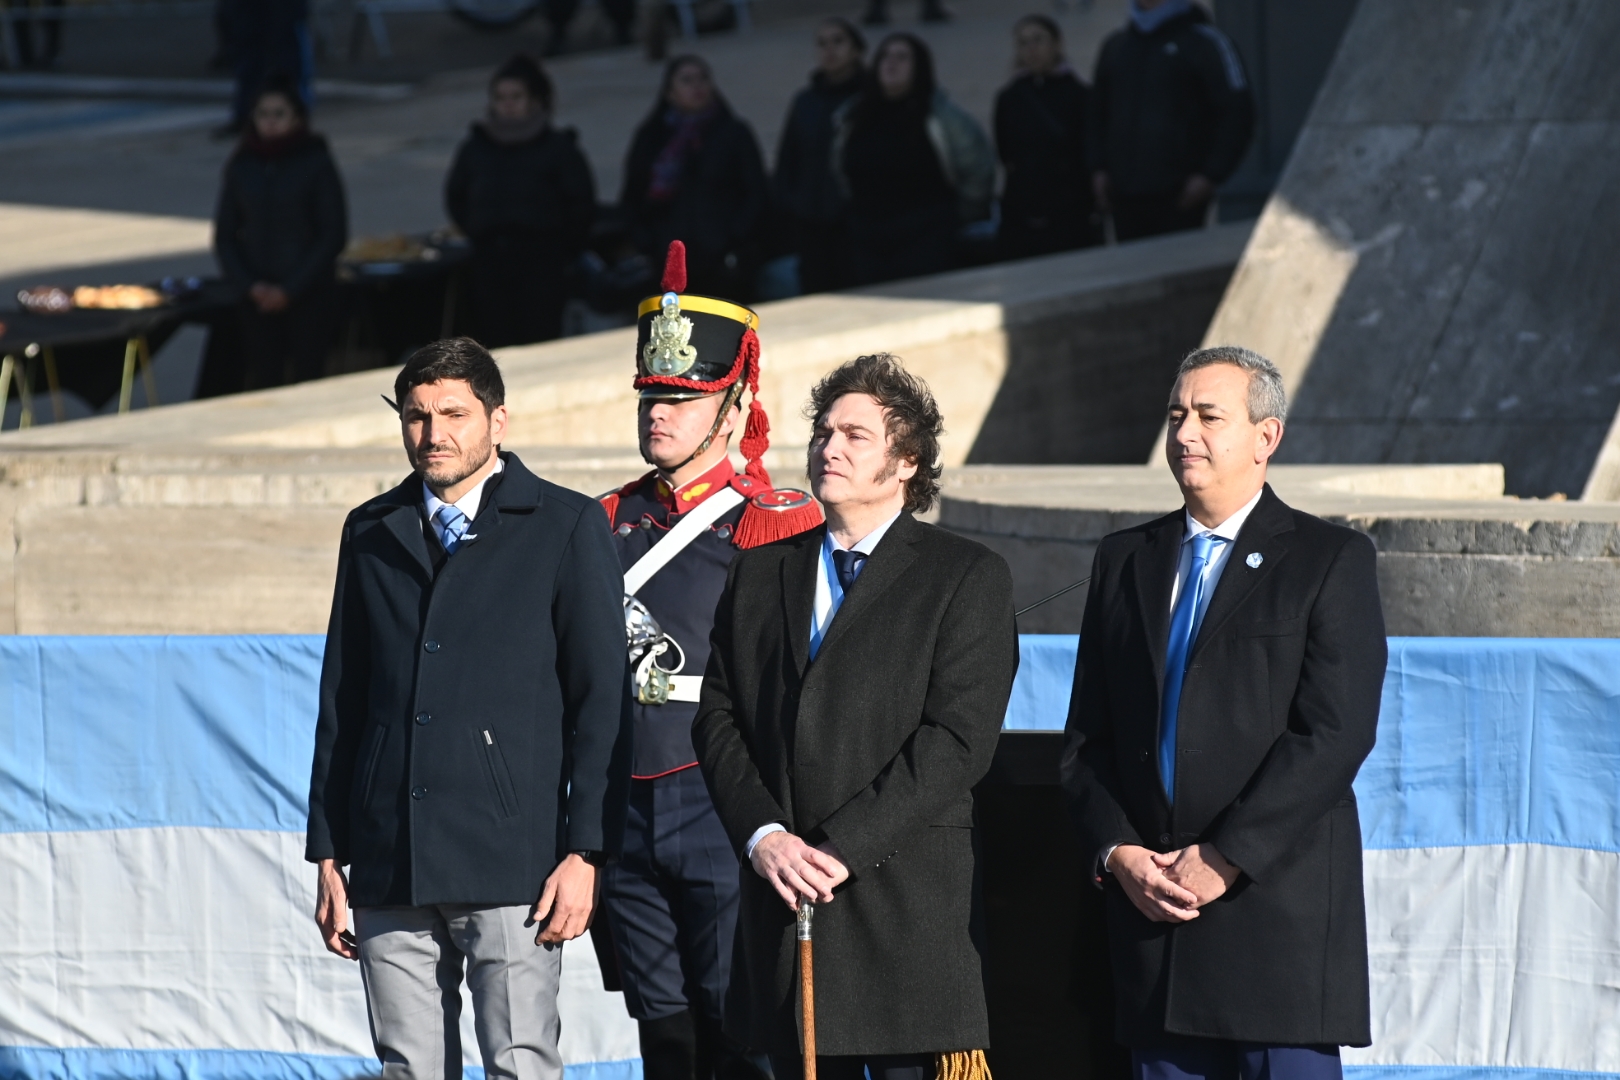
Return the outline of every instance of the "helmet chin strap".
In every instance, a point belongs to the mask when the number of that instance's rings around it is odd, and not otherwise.
[[[705,438],[687,458],[672,467],[659,469],[669,476],[689,464],[708,450],[717,436],[729,410],[737,405],[743,388],[743,382],[740,378],[725,393],[713,424]]]

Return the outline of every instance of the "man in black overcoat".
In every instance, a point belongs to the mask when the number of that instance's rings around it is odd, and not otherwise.
[[[1337,1080],[1340,1045],[1366,1046],[1371,1040],[1360,830],[1352,783],[1374,740],[1387,653],[1372,544],[1366,536],[1287,507],[1265,482],[1267,464],[1282,435],[1287,402],[1276,366],[1246,349],[1219,346],[1185,358],[1169,402],[1167,456],[1187,504],[1172,515],[1105,537],[1095,557],[1063,755],[1062,780],[1087,863],[1104,889],[1117,999],[1117,1036],[1131,1048],[1137,1079]]]
[[[1000,557],[978,544],[915,519],[937,496],[939,413],[927,388],[886,354],[845,363],[813,392],[809,476],[828,523],[783,541],[738,554],[720,600],[693,740],[717,810],[744,867],[726,1023],[735,1038],[771,1053],[777,1080],[801,1076],[795,909],[802,897],[814,901],[818,1074],[827,1080],[932,1080],[937,1054],[975,1051],[988,1043],[971,789],[990,766],[1018,661],[1009,569]]]
[[[406,452],[415,471],[397,487],[355,509],[345,521],[321,681],[305,857],[319,864],[316,917],[329,950],[360,963],[377,1054],[388,1080],[439,1080],[460,1075],[459,986],[466,972],[486,1074],[513,1080],[561,1080],[556,1003],[563,943],[582,934],[593,916],[598,870],[621,846],[627,797],[630,737],[619,567],[598,502],[538,478],[499,446],[506,427],[503,380],[490,354],[464,337],[430,344],[409,358],[395,383]]]

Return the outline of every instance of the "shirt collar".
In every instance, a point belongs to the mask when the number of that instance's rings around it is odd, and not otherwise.
[[[1210,534],[1229,542],[1234,541],[1246,520],[1260,500],[1264,492],[1263,486],[1246,504],[1215,528],[1211,530],[1194,519],[1188,510],[1184,509],[1185,529],[1184,542],[1195,536]]]
[[[686,513],[726,487],[737,473],[728,457],[723,458],[709,470],[678,488],[672,488],[662,476],[655,476],[653,487],[655,497],[670,513]]]
[[[886,533],[904,510],[896,513],[864,537],[849,549],[863,554],[870,555]],[[834,537],[830,527],[824,537],[824,550],[828,552],[845,549]]]
[[[454,505],[471,521],[476,518],[481,503],[484,490],[490,478],[504,471],[504,462],[497,454],[495,468],[468,492],[453,504],[447,504],[435,495],[424,481],[423,485],[424,503],[427,515],[431,519],[435,517],[440,509],[446,505]]]

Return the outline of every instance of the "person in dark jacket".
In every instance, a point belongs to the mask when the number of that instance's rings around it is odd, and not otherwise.
[[[688,54],[668,62],[657,102],[634,134],[627,157],[620,201],[634,247],[654,265],[660,265],[671,240],[685,241],[691,291],[750,300],[759,257],[760,234],[768,202],[768,186],[759,147],[751,129],[735,115],[716,88],[708,62]]]
[[[1255,106],[1241,59],[1234,45],[1191,0],[1132,0],[1130,24],[1106,39],[1097,60],[1086,136],[1097,205],[1113,214],[1116,238],[1122,241],[1202,226],[1216,188],[1237,168],[1252,136]]]
[[[590,169],[573,130],[552,127],[553,86],[538,62],[518,54],[499,68],[491,79],[488,115],[474,125],[459,149],[446,182],[446,208],[451,219],[471,240],[471,306],[475,333],[486,348],[548,340],[560,336],[569,269],[582,253],[595,211],[595,191]]]
[[[255,99],[251,126],[227,163],[214,221],[214,251],[223,275],[240,296],[240,322],[244,363],[243,389],[255,389],[321,377],[335,330],[335,262],[348,240],[343,184],[325,139],[309,130],[307,110],[291,82],[274,78]]]
[[[830,163],[835,113],[863,88],[865,41],[858,29],[843,17],[831,17],[822,21],[816,33],[818,64],[807,87],[795,95],[781,134],[772,181],[773,198],[789,248],[798,255],[800,291],[808,294],[841,288],[846,282],[847,207]]]
[[[997,150],[1005,171],[998,242],[1002,259],[1021,259],[1100,243],[1101,233],[1094,221],[1085,145],[1088,88],[1063,59],[1061,28],[1048,16],[1036,14],[1019,19],[1014,30],[1019,74],[997,95],[994,122]]]
[[[503,380],[492,356],[469,338],[435,342],[412,355],[394,381],[404,447],[413,470],[397,487],[353,509],[343,525],[315,726],[305,857],[317,865],[316,921],[328,951],[359,962],[381,1073],[396,1080],[436,1080],[461,1076],[459,985],[466,979],[486,1075],[511,1080],[563,1080],[557,1007],[563,944],[584,934],[595,911],[599,872],[620,850],[627,806],[631,735],[619,565],[596,500],[542,480],[500,446],[508,427]]]
[[[959,226],[988,216],[994,176],[994,152],[978,123],[937,90],[931,53],[917,36],[900,32],[887,37],[877,48],[866,88],[839,111],[832,156],[850,202],[850,267],[852,284],[868,284],[941,272],[954,266]]]
[[[1095,552],[1059,773],[1089,878],[1104,891],[1119,1041],[1132,1049],[1134,1080],[1341,1080],[1340,1046],[1371,1043],[1368,955],[1359,821],[1352,781],[1374,745],[1387,657],[1374,545],[1365,534],[1292,509],[1266,483],[1268,464],[1283,436],[1288,402],[1277,366],[1246,348],[1222,346],[1195,351],[1183,360],[1168,402],[1165,453],[1184,500],[1183,509],[1105,537]]]

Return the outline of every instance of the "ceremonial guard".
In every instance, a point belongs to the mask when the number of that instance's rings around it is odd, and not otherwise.
[[[653,471],[601,499],[613,529],[613,540],[625,572],[624,610],[635,697],[633,781],[624,855],[606,874],[604,900],[627,1009],[638,1022],[646,1080],[703,1080],[755,1075],[742,1047],[723,1038],[721,1027],[737,914],[739,863],[710,799],[691,738],[716,606],[735,552],[812,529],[823,521],[818,504],[801,491],[774,488],[761,459],[768,446],[768,421],[758,395],[760,349],[755,312],[721,299],[685,294],[685,246],[678,240],[670,246],[660,295],[641,302],[636,353],[640,449]],[[753,394],[739,447],[747,468],[738,474],[727,456],[745,389]]]

